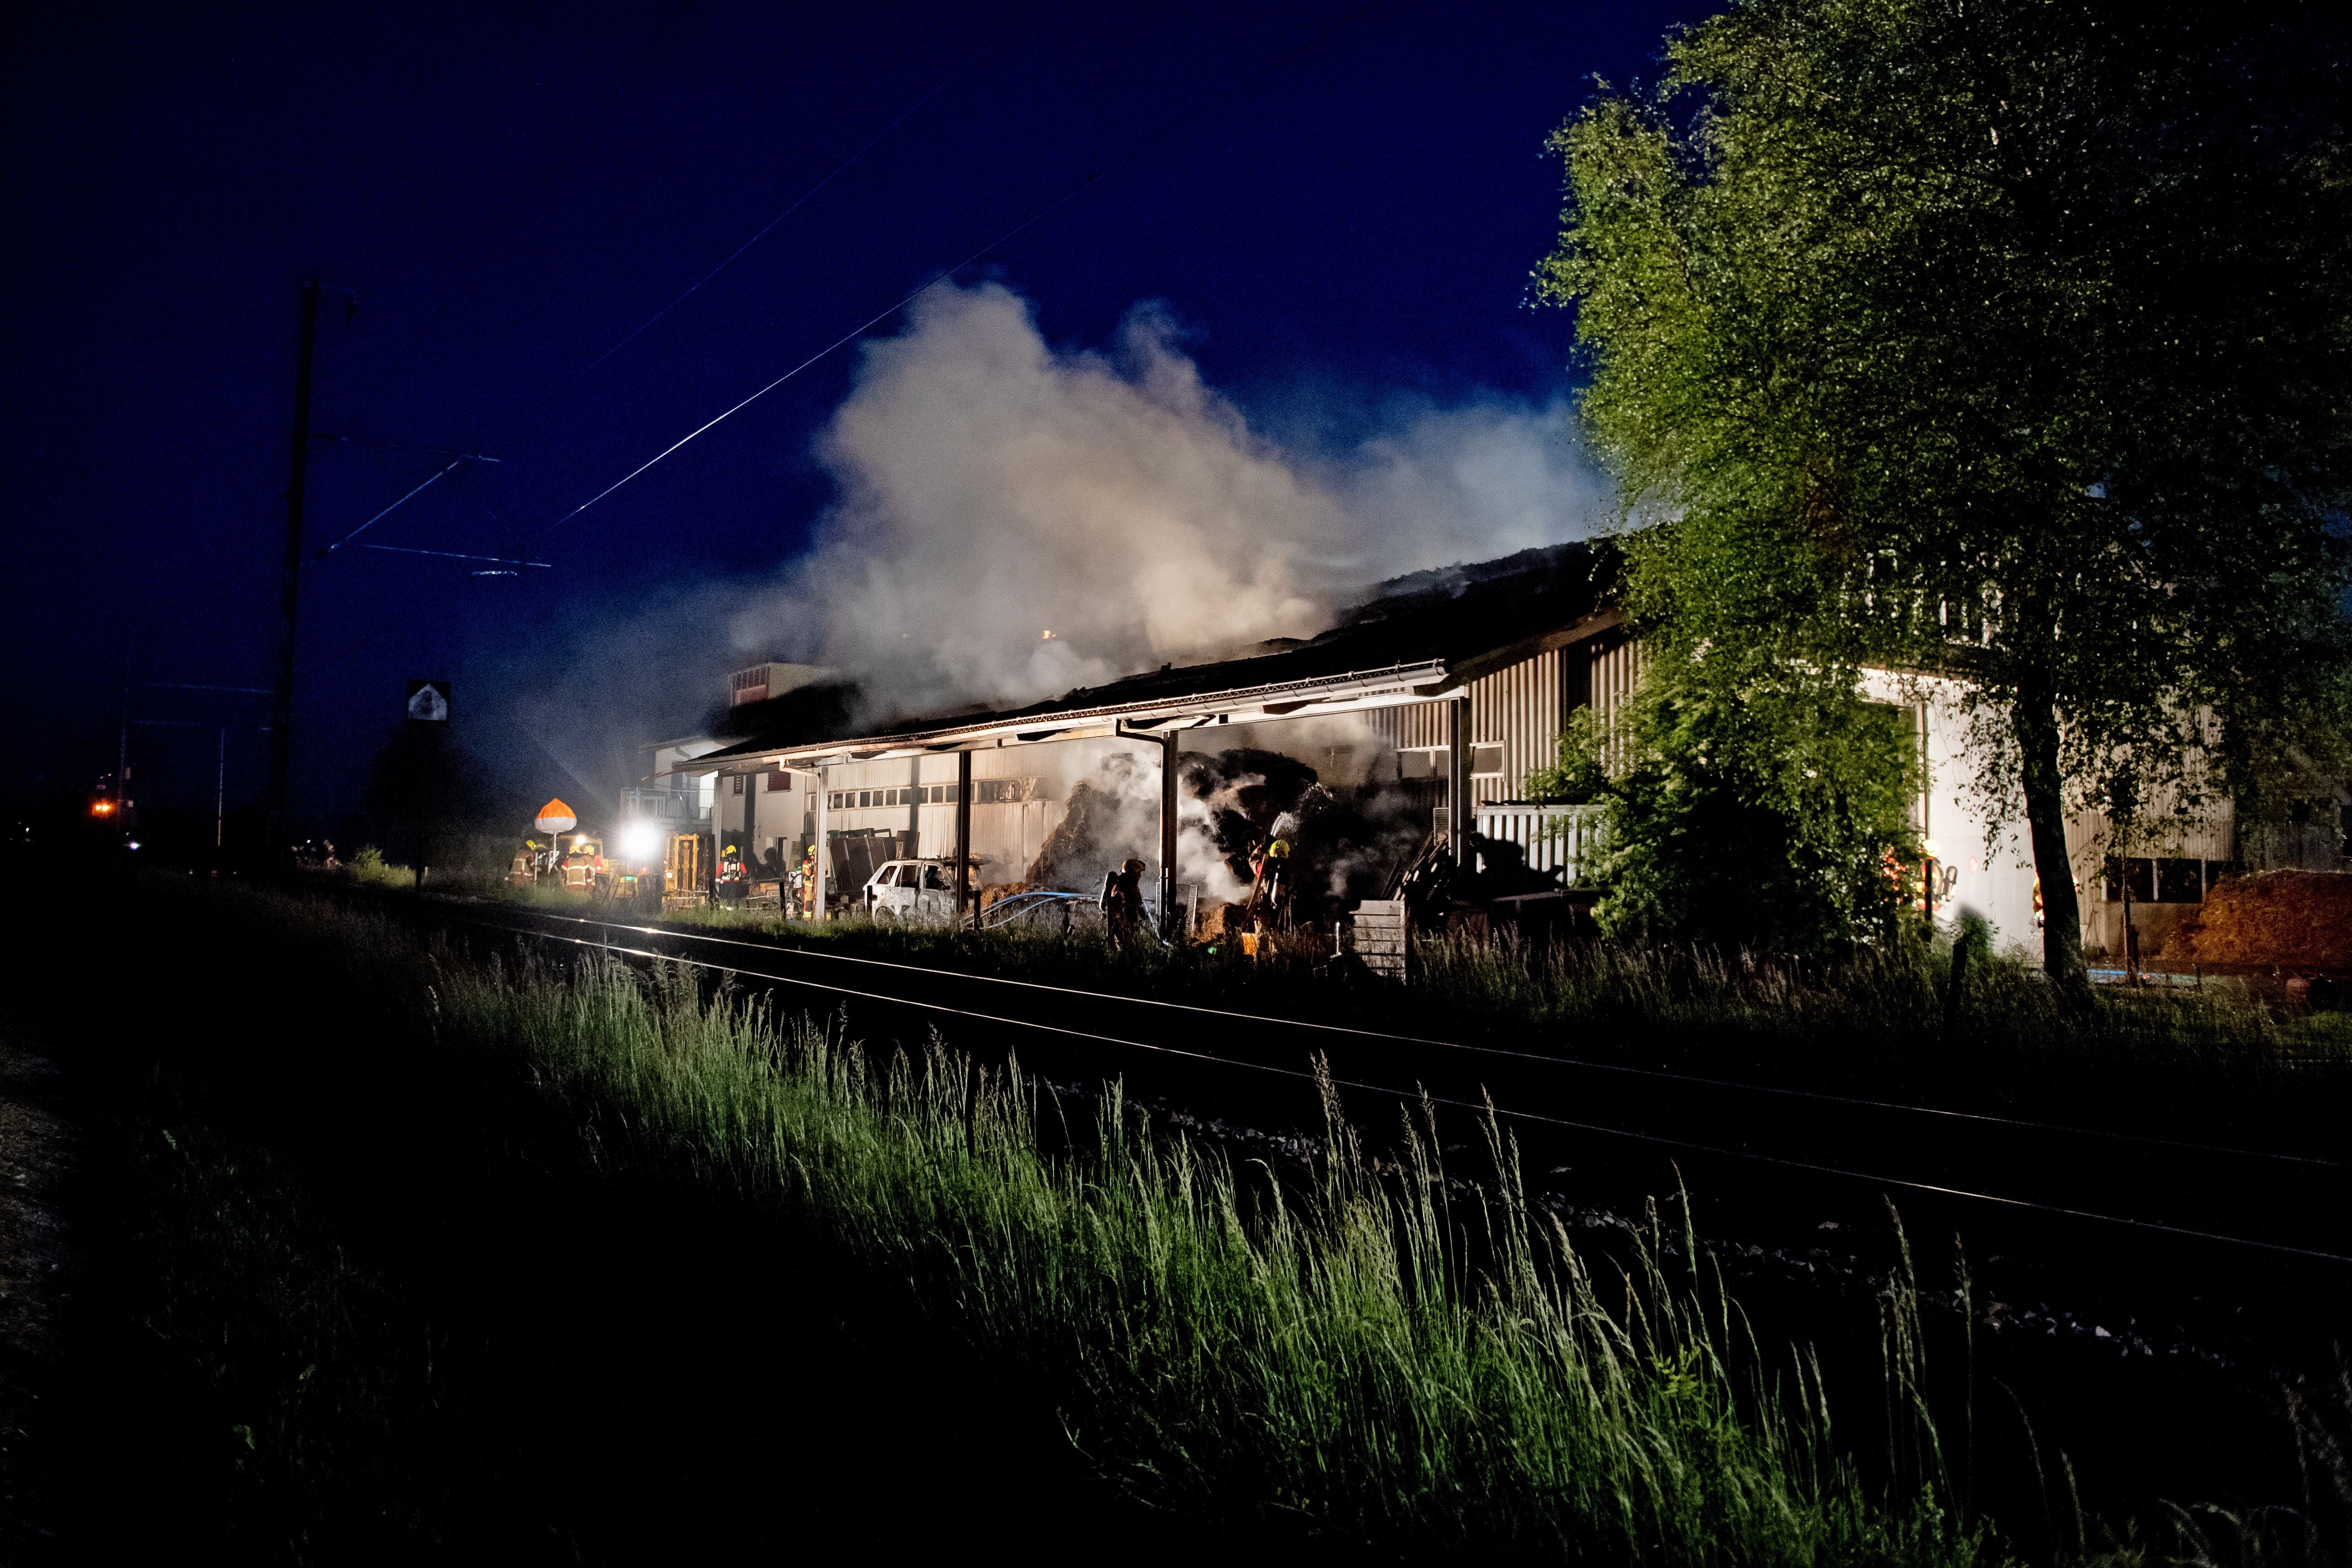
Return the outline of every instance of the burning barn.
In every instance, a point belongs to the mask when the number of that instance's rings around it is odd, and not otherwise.
[[[982,709],[865,722],[856,691],[807,666],[756,666],[730,737],[672,745],[656,763],[677,800],[701,800],[705,821],[771,868],[819,862],[834,902],[851,901],[875,866],[920,857],[969,867],[955,897],[969,905],[1006,889],[1097,890],[1110,868],[1140,858],[1156,907],[1212,919],[1248,898],[1276,841],[1289,852],[1279,872],[1299,920],[1329,920],[1363,901],[1393,896],[1401,881],[1473,893],[1488,906],[1533,914],[1573,902],[1595,809],[1528,801],[1526,779],[1552,761],[1565,721],[1588,704],[1608,716],[1632,698],[1642,650],[1608,591],[1616,566],[1608,544],[1562,545],[1384,582],[1322,634],[1228,650],[1011,710]],[[1936,909],[1982,913],[2005,944],[2038,948],[2036,882],[2022,846],[1977,796],[1962,695],[1948,683],[1879,672],[1869,689],[1910,714],[1930,780],[1914,818],[1935,859]],[[2226,804],[2181,828],[2184,842],[2116,861],[2105,821],[2084,814],[2068,824],[2090,948],[2151,956],[2219,879],[2248,861]]]
[[[1088,892],[1126,858],[1144,860],[1160,909],[1212,910],[1244,901],[1273,852],[1301,918],[1323,917],[1390,889],[1417,862],[1511,873],[1521,894],[1572,882],[1574,842],[1543,820],[1578,809],[1512,806],[1528,772],[1549,763],[1561,722],[1577,705],[1622,703],[1635,676],[1635,649],[1604,589],[1613,568],[1605,547],[1572,544],[1386,582],[1327,632],[1176,664],[1028,706],[845,724],[845,693],[823,679],[761,700],[749,737],[668,764],[675,775],[716,778],[710,806],[719,836],[742,835],[751,853],[788,864],[814,850],[837,901],[885,861],[939,856],[973,867],[962,895],[977,903],[989,889],[1044,885]]]

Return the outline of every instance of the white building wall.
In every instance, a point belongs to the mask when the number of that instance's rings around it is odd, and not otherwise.
[[[1954,681],[1874,673],[1865,682],[1865,695],[1909,708],[1925,733],[1923,752],[1929,776],[1918,819],[1922,835],[1957,878],[1938,909],[1942,924],[1972,910],[1992,924],[1999,950],[2019,949],[2032,963],[2041,961],[2041,934],[2032,919],[2036,876],[2021,798],[2012,790],[1996,810],[1979,787],[1982,761],[1968,748],[1968,717]],[[2095,956],[2121,952],[2120,902],[2107,898],[2106,862],[2116,848],[2107,818],[2097,812],[2075,812],[2066,821],[2069,860],[2079,894],[2085,946]],[[2169,824],[2130,850],[2134,856],[2186,857],[2221,866],[2234,856],[2234,813],[2223,800],[2185,821]],[[2142,933],[2144,954],[2158,950],[2164,935],[2195,910],[2195,904],[2147,904],[2142,894],[2133,915]]]
[[[2015,950],[2038,962],[2042,944],[2032,914],[2035,874],[2021,797],[2006,801],[2001,828],[1994,828],[1990,804],[1976,789],[1979,769],[1967,747],[1967,715],[1957,698],[1956,684],[1938,678],[1909,678],[1873,671],[1864,682],[1865,697],[1909,710],[1915,731],[1923,731],[1922,755],[1927,784],[1915,814],[1915,826],[1950,875],[1951,888],[1938,898],[1938,923],[1948,927],[1963,914],[1978,914],[1991,925],[1996,951]]]

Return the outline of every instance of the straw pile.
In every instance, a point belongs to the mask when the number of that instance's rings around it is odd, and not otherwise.
[[[2303,968],[2352,970],[2352,873],[2296,871],[2275,871],[2226,879],[2210,892],[2197,917],[2167,944],[2166,958],[2175,962],[2266,965]]]

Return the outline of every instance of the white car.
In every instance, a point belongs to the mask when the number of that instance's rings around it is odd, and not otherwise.
[[[904,860],[889,862],[877,869],[864,887],[866,913],[877,919],[949,924],[956,916],[952,860]]]

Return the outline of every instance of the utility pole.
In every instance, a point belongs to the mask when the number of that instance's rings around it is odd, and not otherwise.
[[[1176,908],[1179,852],[1179,731],[1171,726],[1160,737],[1161,750],[1160,819],[1160,910],[1161,936],[1172,946],[1185,935],[1182,920]]]
[[[303,283],[294,423],[281,590],[281,619],[278,668],[274,697],[266,855],[274,864],[289,851],[284,840],[287,822],[292,731],[291,714],[296,661],[297,609],[308,451],[310,444],[310,405],[319,296],[316,278]]]
[[[126,821],[127,743],[131,687],[132,654],[126,649],[122,711],[118,749],[118,765],[114,779],[115,827],[127,833]]]

